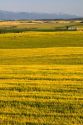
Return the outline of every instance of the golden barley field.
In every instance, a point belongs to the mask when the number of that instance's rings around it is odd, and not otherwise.
[[[73,31],[71,32],[36,32],[16,33],[0,34],[0,125],[83,125],[83,31]]]

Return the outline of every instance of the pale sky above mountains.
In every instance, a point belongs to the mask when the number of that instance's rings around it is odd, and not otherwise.
[[[0,10],[13,11],[19,11],[23,12],[21,11],[28,12],[38,12],[53,13],[61,13],[72,14],[72,15],[74,14],[79,16],[83,16],[83,0],[0,0]]]

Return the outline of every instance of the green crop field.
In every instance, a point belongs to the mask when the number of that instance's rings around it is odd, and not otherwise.
[[[83,31],[55,32],[37,32],[13,33],[0,34],[0,125],[83,125]]]

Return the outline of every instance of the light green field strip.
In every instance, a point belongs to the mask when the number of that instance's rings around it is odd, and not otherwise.
[[[43,48],[58,47],[83,47],[83,32],[79,31],[73,31],[75,32],[71,31],[73,32],[34,32],[18,33],[2,34],[0,34],[0,49],[17,49],[32,48]]]

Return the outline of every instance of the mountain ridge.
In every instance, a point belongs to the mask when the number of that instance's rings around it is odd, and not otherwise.
[[[0,10],[0,20],[21,20],[25,19],[23,20],[31,19],[29,20],[36,19],[68,19],[81,18],[79,16],[67,14],[63,14],[49,13],[43,13],[29,12],[16,12],[8,11]]]

